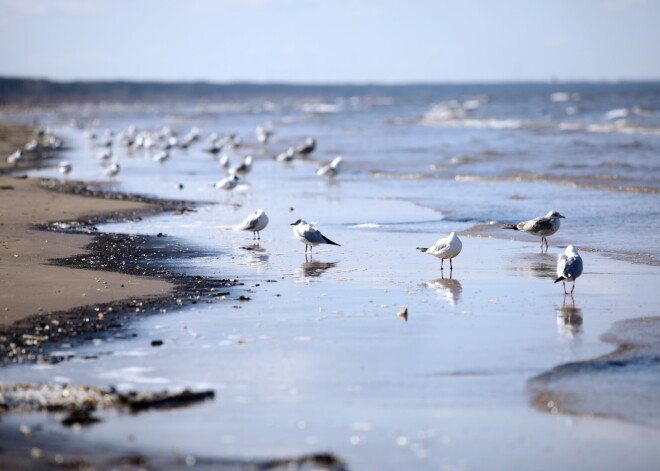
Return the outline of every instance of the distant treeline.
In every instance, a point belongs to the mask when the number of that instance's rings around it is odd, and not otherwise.
[[[163,101],[256,98],[270,98],[312,95],[323,96],[345,96],[386,93],[395,95],[402,92],[402,86],[392,85],[339,85],[269,83],[265,84],[244,82],[228,83],[216,83],[200,81],[188,82],[89,81],[70,81],[64,82],[47,80],[0,77],[0,105],[43,105],[73,102],[104,102]]]
[[[590,82],[500,83],[437,84],[429,83],[393,85],[381,84],[310,84],[238,82],[232,83],[215,83],[203,81],[186,82],[128,81],[57,81],[21,78],[0,78],[0,106],[15,105],[23,106],[54,105],[62,103],[98,102],[156,102],[261,99],[276,99],[282,97],[318,96],[323,97],[377,96],[438,97],[459,95],[499,93],[509,94],[542,93],[559,91],[592,93],[616,91],[629,94],[644,89],[659,89],[659,82]]]

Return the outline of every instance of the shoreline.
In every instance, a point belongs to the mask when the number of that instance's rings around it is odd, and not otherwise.
[[[138,236],[126,234],[96,233],[95,223],[124,220],[167,211],[174,211],[182,215],[191,210],[191,203],[154,199],[140,196],[89,190],[84,182],[62,184],[51,180],[18,180],[30,195],[18,195],[21,199],[30,200],[37,194],[49,198],[49,193],[59,192],[72,204],[85,203],[112,208],[109,212],[96,211],[86,216],[79,212],[73,216],[28,225],[19,223],[11,228],[20,249],[38,251],[33,247],[46,241],[53,246],[65,246],[65,250],[49,250],[32,257],[6,257],[11,273],[4,277],[4,284],[16,287],[0,298],[5,315],[0,318],[0,354],[3,364],[28,361],[58,361],[47,354],[55,343],[88,333],[123,327],[137,314],[156,313],[207,297],[210,302],[240,283],[235,279],[200,277],[176,272],[168,267],[166,261],[177,257],[202,256],[202,252],[164,234],[153,236]],[[44,291],[39,296],[17,295],[23,285],[32,291],[36,285]],[[71,300],[67,297],[81,292],[86,294]],[[50,307],[35,310],[34,305]],[[54,279],[59,281],[54,290],[52,285]],[[52,296],[53,290],[63,299]],[[67,212],[58,216],[72,216]],[[1,184],[7,177],[0,177]]]
[[[659,382],[660,364],[660,317],[639,317],[617,322],[601,336],[601,340],[617,347],[613,351],[601,356],[577,362],[560,364],[548,371],[535,376],[528,381],[531,394],[530,404],[539,410],[552,413],[610,418],[635,423],[654,428],[660,428],[660,397],[649,390],[651,384]]]

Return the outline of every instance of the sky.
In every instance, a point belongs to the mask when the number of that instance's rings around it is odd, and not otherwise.
[[[466,82],[576,80],[603,81],[660,79],[660,0],[0,0],[0,76],[43,78],[58,80],[134,80],[235,82],[352,83]]]

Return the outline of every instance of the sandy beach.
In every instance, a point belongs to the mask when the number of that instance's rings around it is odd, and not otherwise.
[[[6,327],[33,314],[43,314],[56,311],[66,311],[72,308],[149,295],[161,295],[171,290],[171,285],[164,281],[143,278],[104,271],[91,272],[55,266],[48,262],[53,259],[84,253],[85,246],[91,242],[93,236],[80,234],[66,234],[35,229],[36,225],[44,225],[52,221],[76,220],[85,217],[107,214],[146,211],[146,204],[89,198],[49,191],[41,186],[39,180],[4,176],[0,176],[0,219],[0,239],[2,243],[0,258],[2,269],[0,273],[0,323]],[[0,130],[0,154],[5,155],[26,142],[31,135],[29,128],[7,125]],[[7,169],[10,165],[3,159],[0,169]]]

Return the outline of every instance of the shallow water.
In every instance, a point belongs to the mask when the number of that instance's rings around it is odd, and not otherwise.
[[[165,164],[155,164],[146,152],[113,147],[123,170],[112,182],[115,190],[214,202],[186,215],[166,214],[136,222],[103,225],[101,231],[168,235],[215,252],[214,256],[173,261],[180,269],[197,274],[238,277],[245,285],[221,300],[135,321],[136,339],[102,338],[75,348],[75,359],[56,365],[6,368],[4,375],[14,381],[70,381],[139,389],[214,388],[217,399],[191,408],[133,416],[104,411],[100,417],[113,418],[84,431],[88,440],[124,440],[130,433],[137,445],[166,451],[174,447],[197,455],[266,457],[329,449],[348,460],[350,469],[488,469],[510,467],[589,469],[646,468],[660,456],[656,448],[659,430],[609,419],[561,416],[531,408],[527,380],[557,365],[603,355],[614,348],[598,339],[616,321],[657,313],[660,251],[657,182],[660,144],[657,85],[610,89],[576,89],[569,103],[550,99],[555,86],[516,90],[451,90],[431,96],[358,97],[284,100],[268,106],[258,102],[207,107],[92,109],[84,124],[99,116],[99,130],[169,126],[184,133],[194,124],[208,132],[236,131],[247,147],[229,153],[234,163],[243,152],[255,155],[254,168],[241,186],[229,195],[212,187],[223,174],[201,142],[186,150],[174,150]],[[584,250],[585,274],[577,282],[575,300],[563,296],[561,286],[552,282],[557,256],[568,243],[645,263],[624,262]],[[315,177],[316,162],[278,163],[269,158],[310,135],[318,139],[315,161],[343,155],[346,167],[334,183]],[[64,154],[75,166],[70,178],[85,179],[99,176],[98,147],[71,126],[57,127],[73,148]],[[499,230],[499,222],[514,222],[544,214],[554,208],[567,216],[544,254],[537,238]],[[415,250],[452,231],[461,232],[464,247],[452,274],[440,272],[439,261]],[[290,223],[300,217],[319,222],[319,229],[342,247],[322,246],[306,257],[303,245],[292,238]],[[271,221],[257,246],[248,235],[227,229],[257,208],[266,209]],[[277,132],[265,148],[254,143],[254,127],[267,123]],[[615,125],[604,114],[620,107],[630,110],[625,123]],[[480,105],[461,117],[456,105],[478,97]],[[395,314],[404,305],[410,310],[407,323]],[[306,112],[320,103],[333,104],[321,113]],[[82,116],[81,110],[73,108],[58,119]],[[34,171],[35,175],[55,176],[54,170]],[[567,116],[566,106],[584,110]],[[153,339],[163,340],[163,347],[150,347]],[[9,420],[32,421],[27,415]]]

